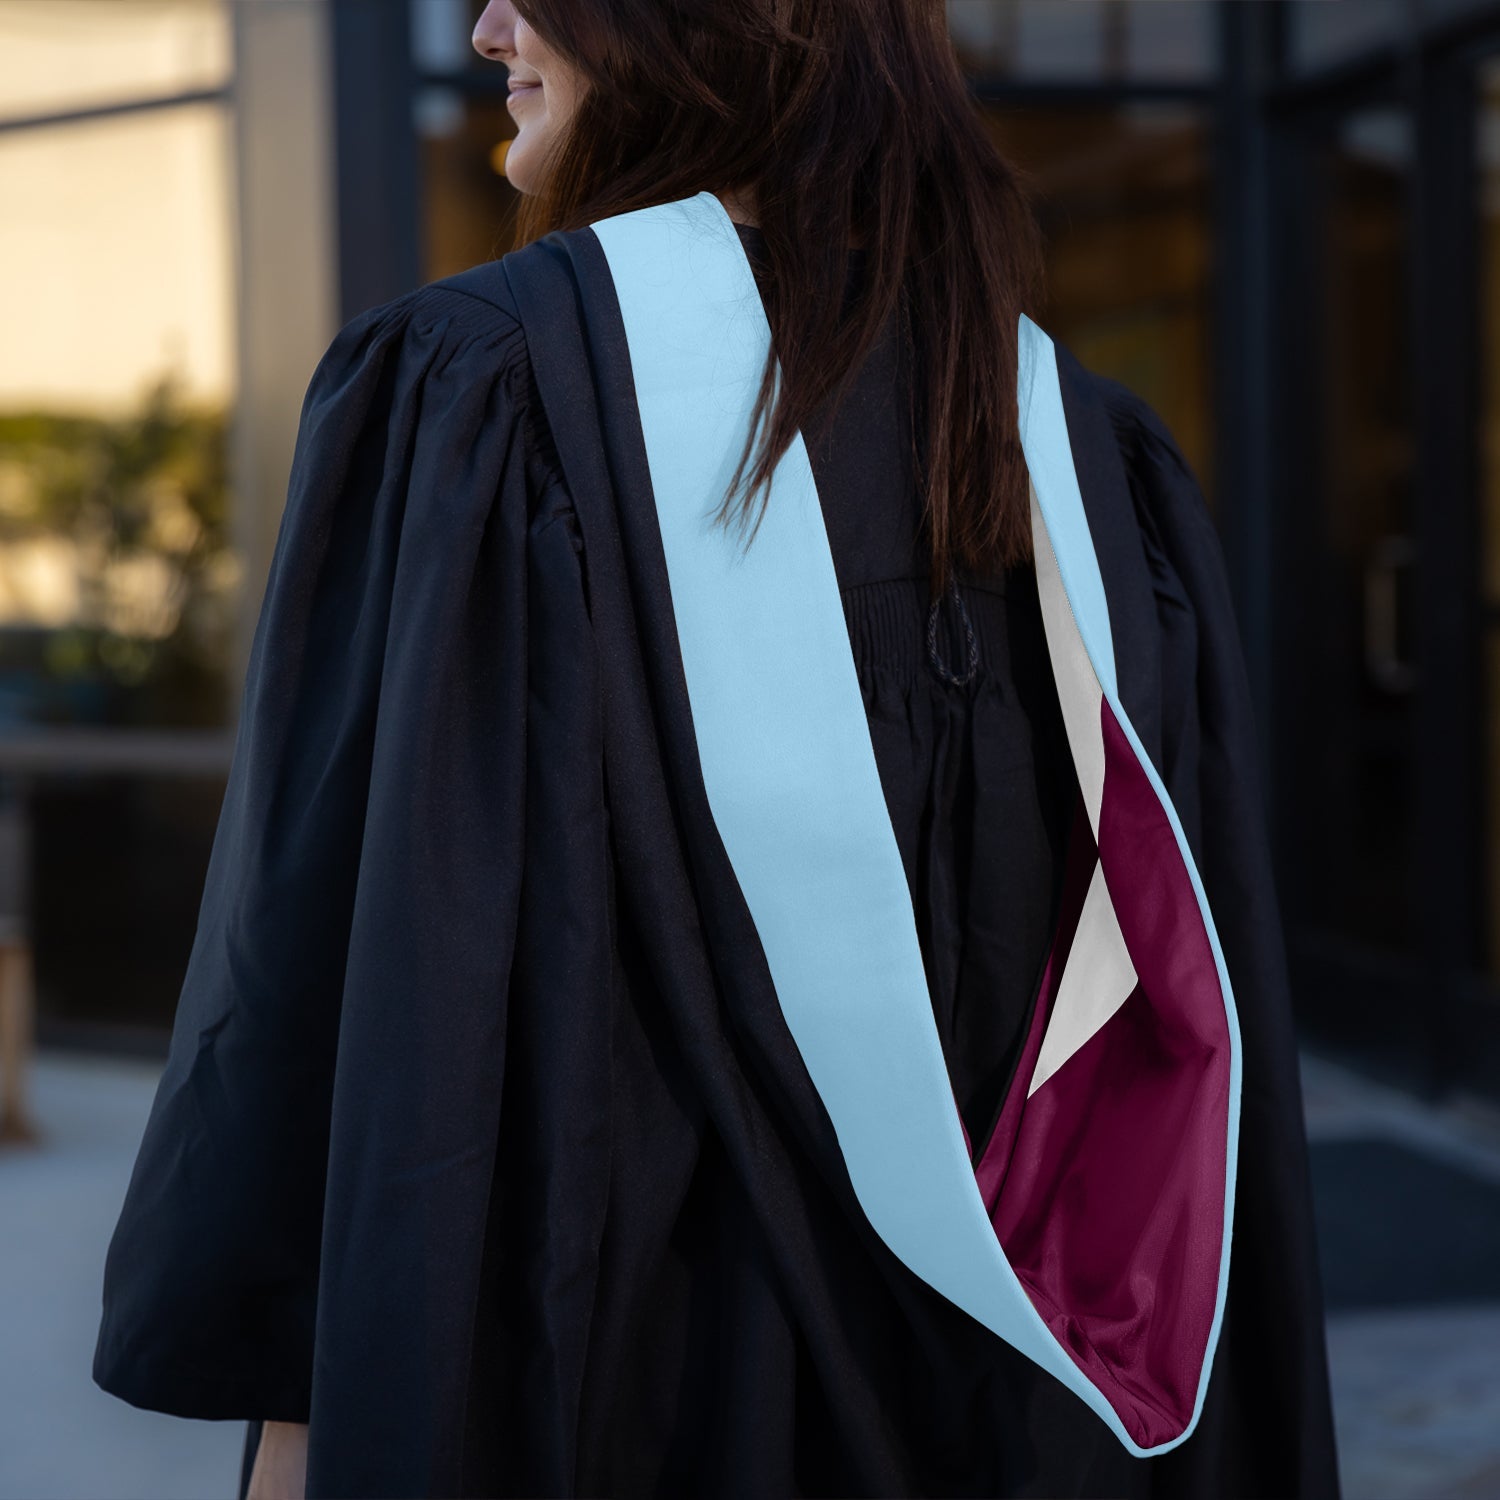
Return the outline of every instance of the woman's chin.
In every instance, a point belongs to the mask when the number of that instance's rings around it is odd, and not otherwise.
[[[512,187],[523,194],[533,191],[535,175],[531,158],[533,154],[518,136],[512,140],[504,160],[504,174]]]

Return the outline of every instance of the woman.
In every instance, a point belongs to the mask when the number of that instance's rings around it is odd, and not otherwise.
[[[95,1380],[130,1402],[186,1416],[245,1419],[248,1495],[743,1494],[1338,1494],[1295,1049],[1253,762],[1253,728],[1216,539],[1181,452],[1143,401],[1086,371],[1030,321],[1039,257],[1023,195],[975,116],[936,0],[493,1],[475,26],[475,47],[509,69],[523,249],[364,313],[339,333],[313,377],[243,702],[238,743],[168,1061],[109,1258]]]

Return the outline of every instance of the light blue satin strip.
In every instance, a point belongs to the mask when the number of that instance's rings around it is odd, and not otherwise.
[[[909,890],[876,765],[818,494],[800,433],[776,469],[764,519],[749,551],[711,521],[748,434],[750,410],[770,345],[770,332],[743,245],[717,196],[705,193],[603,219],[591,225],[608,259],[624,322],[701,766],[710,807],[759,934],[786,1022],[834,1126],[853,1187],[872,1226],[894,1253],[925,1281],[1077,1393],[1137,1457],[1168,1451],[1194,1429],[1150,1449],[1137,1446],[1108,1402],[1049,1331],[1003,1254],[975,1182],[932,1011]],[[1060,513],[1054,547],[1069,558],[1069,578],[1114,686],[1103,585],[1073,558],[1094,555],[1080,507],[1072,523]],[[1065,429],[1046,432],[1038,462],[1077,492]],[[1043,387],[1049,347],[1031,346],[1029,384],[1051,402]]]

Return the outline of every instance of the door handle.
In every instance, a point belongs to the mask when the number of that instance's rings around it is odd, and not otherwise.
[[[1416,550],[1411,538],[1404,535],[1386,535],[1375,544],[1364,571],[1364,652],[1366,669],[1372,681],[1386,691],[1395,694],[1409,693],[1417,684],[1417,670],[1413,663],[1402,657],[1400,646],[1400,574],[1415,563]]]

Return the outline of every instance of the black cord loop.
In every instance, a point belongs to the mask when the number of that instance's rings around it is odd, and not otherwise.
[[[965,631],[967,644],[967,669],[961,677],[953,673],[939,655],[936,640],[938,612],[944,596],[933,599],[930,607],[927,633],[929,662],[940,678],[954,685],[966,685],[974,676],[978,667],[978,646],[968,612],[951,573],[945,593],[951,596],[958,608]]]

